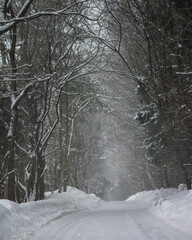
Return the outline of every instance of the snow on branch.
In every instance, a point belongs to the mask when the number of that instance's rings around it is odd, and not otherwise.
[[[30,83],[28,84],[27,84],[23,90],[21,92],[12,103],[11,108],[12,109],[14,109],[18,104],[21,100],[26,94],[30,87],[31,87],[35,84],[34,83]]]
[[[88,17],[84,15],[79,12],[71,12],[66,10],[68,10],[74,6],[78,4],[82,4],[86,2],[86,0],[76,2],[67,7],[66,7],[63,9],[55,11],[42,11],[25,17],[25,15],[27,12],[33,0],[27,0],[20,11],[15,18],[11,19],[8,21],[1,22],[3,25],[3,23],[6,25],[0,26],[0,35],[2,35],[7,32],[20,22],[23,22],[27,20],[31,20],[37,18],[38,18],[41,16],[51,16],[70,15],[78,15],[86,18],[89,20],[94,21],[98,19],[93,19]]]
[[[31,153],[28,152],[15,141],[16,146],[26,154],[29,155]]]
[[[16,18],[13,19],[13,22],[8,23],[0,27],[0,35],[1,35],[8,31],[16,25],[17,23],[16,19],[18,19],[24,17],[29,8],[33,1],[34,0],[27,0],[21,9],[16,17]]]
[[[62,60],[67,56],[69,52],[72,48],[77,39],[77,37],[76,37],[73,42],[72,42],[70,46],[64,54],[59,58],[57,62],[54,66],[53,68],[55,69]]]
[[[17,170],[15,169],[14,169],[10,172],[6,173],[2,179],[0,180],[0,184],[2,184],[7,177],[8,176],[15,172]]]
[[[61,88],[58,94],[58,97],[56,103],[56,119],[52,126],[51,126],[50,130],[48,130],[46,134],[42,137],[41,141],[41,145],[40,152],[42,152],[49,139],[57,124],[59,120],[59,114],[58,107],[61,95],[62,89],[63,88]]]
[[[192,75],[192,72],[176,72],[177,75]]]

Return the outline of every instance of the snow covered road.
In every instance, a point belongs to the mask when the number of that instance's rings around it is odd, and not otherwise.
[[[93,209],[89,209],[68,213],[53,221],[43,227],[34,235],[28,239],[33,240],[104,240],[192,240],[192,234],[186,232],[182,229],[172,225],[168,222],[160,218],[144,203],[140,201],[133,200],[133,201],[103,203],[101,207]]]

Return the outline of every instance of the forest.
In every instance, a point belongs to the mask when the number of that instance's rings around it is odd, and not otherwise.
[[[192,177],[192,0],[75,0],[2,0],[0,6],[0,198],[14,201],[19,203],[44,199],[44,192],[58,190],[65,193],[68,185],[89,193],[93,193],[105,200],[116,199],[122,200],[139,191],[160,188],[176,187],[181,183],[186,183],[187,189],[191,189]]]

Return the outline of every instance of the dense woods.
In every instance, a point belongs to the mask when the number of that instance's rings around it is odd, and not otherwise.
[[[11,1],[3,0],[0,6],[0,122],[1,145],[0,158],[0,197],[19,202],[44,199],[44,191],[65,191],[69,184],[87,192],[91,192],[103,197],[114,191],[115,187],[122,185],[134,191],[164,187],[175,187],[184,182],[189,190],[191,186],[192,176],[192,120],[192,4],[190,0],[141,0],[67,1],[40,1],[27,0]],[[118,160],[110,151],[119,145]],[[109,175],[112,164],[118,170]]]
[[[129,5],[129,9],[138,13],[137,22],[142,21],[143,24],[141,33],[145,42],[144,54],[146,63],[144,68],[139,69],[140,75],[138,81],[137,93],[140,101],[140,110],[135,118],[139,120],[143,126],[146,136],[144,144],[149,156],[148,161],[155,167],[152,171],[154,181],[158,187],[173,187],[185,181],[189,190],[191,187],[191,131],[192,127],[191,122],[191,66],[192,51],[191,47],[192,39],[192,21],[192,6],[191,1],[145,1],[144,6],[134,1]]]

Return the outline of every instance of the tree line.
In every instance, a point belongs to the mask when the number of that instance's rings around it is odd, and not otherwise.
[[[0,158],[1,163],[0,178],[0,197],[19,202],[44,199],[44,189],[64,191],[69,184],[83,190],[88,191],[87,177],[90,170],[90,156],[96,152],[99,136],[98,132],[93,132],[94,114],[104,104],[97,93],[102,91],[102,74],[107,72],[114,73],[118,76],[118,82],[124,80],[127,87],[132,82],[137,85],[136,94],[138,99],[137,112],[134,119],[139,121],[141,125],[143,144],[146,154],[142,161],[135,160],[131,167],[135,166],[138,172],[142,170],[146,180],[144,186],[148,189],[159,187],[173,187],[184,181],[190,190],[192,169],[191,148],[191,112],[192,40],[192,3],[188,0],[174,0],[164,1],[156,0],[100,1],[49,1],[43,2],[30,0],[13,2],[4,0],[1,5],[0,26],[0,75],[1,95],[0,110],[1,147]]]
[[[99,56],[103,50],[101,46],[86,36],[89,31],[89,27],[95,23],[89,16],[88,2],[84,6],[85,1],[66,1],[65,3],[52,1],[23,1],[11,2],[3,1],[0,30],[1,36],[1,117],[0,121],[1,127],[1,187],[0,192],[1,198],[6,198],[18,202],[43,199],[46,185],[64,192],[70,181],[77,186],[85,188],[85,173],[88,162],[88,151],[84,142],[90,140],[89,144],[94,142],[93,136],[88,136],[86,140],[84,134],[90,132],[91,118],[87,116],[87,124],[82,124],[85,113],[94,109],[94,105],[97,100],[96,94],[97,84],[93,74],[100,69],[103,63]],[[68,161],[71,154],[75,165]]]
[[[132,0],[126,1],[105,1],[106,11],[110,17],[109,22],[110,34],[117,42],[112,42],[109,46],[118,56],[127,72],[121,70],[121,74],[126,74],[130,81],[134,81],[137,85],[136,92],[138,99],[138,110],[134,118],[141,123],[144,134],[143,146],[145,147],[147,155],[144,163],[150,182],[150,188],[163,187],[177,187],[179,183],[184,182],[189,190],[191,189],[192,171],[192,162],[191,157],[192,153],[191,144],[192,138],[191,131],[192,127],[191,122],[191,107],[192,67],[191,63],[192,57],[192,5],[191,1],[172,0],[166,1],[155,0],[151,1],[145,0],[142,1]]]

